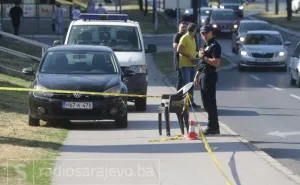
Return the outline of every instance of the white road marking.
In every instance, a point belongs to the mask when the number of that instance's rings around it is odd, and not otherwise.
[[[252,78],[256,80],[260,80],[260,78],[254,75],[250,75]]]
[[[277,90],[281,91],[282,89],[274,86],[270,84],[267,84],[267,86],[276,90]]]
[[[290,96],[295,98],[299,100],[300,100],[300,97],[293,94],[290,94]]]

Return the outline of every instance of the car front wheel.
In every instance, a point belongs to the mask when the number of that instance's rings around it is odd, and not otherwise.
[[[123,101],[122,105],[121,105],[123,110],[122,115],[115,119],[115,123],[117,128],[127,128],[128,126],[128,115],[127,102],[127,98],[124,98]]]
[[[290,85],[295,85],[296,81],[297,80],[293,79],[292,74],[290,74]]]
[[[38,119],[36,119],[29,115],[29,117],[28,122],[29,126],[40,126],[40,120]]]
[[[297,76],[296,82],[295,82],[297,87],[300,87],[300,75],[298,71]]]

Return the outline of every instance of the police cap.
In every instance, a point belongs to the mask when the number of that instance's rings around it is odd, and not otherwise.
[[[200,28],[200,33],[207,33],[211,31],[212,31],[211,27],[207,25],[205,25]]]

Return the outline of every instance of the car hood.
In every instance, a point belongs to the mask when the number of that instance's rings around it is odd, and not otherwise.
[[[200,15],[201,19],[206,19],[210,16],[205,15]]]
[[[257,53],[262,52],[270,53],[277,52],[286,52],[286,50],[283,46],[279,45],[281,46],[275,45],[243,45],[243,47],[246,51],[251,52],[259,52]]]
[[[246,36],[246,32],[239,32],[238,37],[245,37]]]
[[[144,54],[142,51],[132,52],[123,52],[115,51],[115,53],[121,66],[125,66],[138,65],[145,65],[145,61]]]
[[[210,24],[232,24],[236,23],[236,20],[211,20]]]
[[[222,5],[223,7],[224,5],[226,9],[226,7],[230,7],[237,6],[238,7],[242,5],[241,3],[220,3],[220,7]]]
[[[119,75],[117,74],[94,75],[90,75],[72,74],[73,75],[65,74],[38,74],[37,77],[37,84],[42,86],[48,89],[63,90],[69,90],[73,91],[74,90],[85,91],[102,92],[114,86],[119,85],[120,80],[119,79]]]

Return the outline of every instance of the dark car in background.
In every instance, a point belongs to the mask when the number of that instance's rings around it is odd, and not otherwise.
[[[121,69],[118,61],[112,49],[105,46],[68,45],[67,45],[62,45],[49,48],[43,57],[35,75],[32,68],[25,68],[22,72],[28,75],[33,75],[36,77],[30,87],[38,90],[60,90],[71,91],[100,92],[122,94],[128,94],[127,86],[123,83],[124,77],[134,76],[134,71],[128,69],[123,71]],[[51,123],[62,124],[61,121],[78,120],[114,120],[118,128],[123,128],[127,127],[127,97],[118,96],[110,96],[75,93],[46,92],[37,91],[29,92],[29,126],[40,126],[40,119]]]
[[[242,0],[219,0],[218,2],[220,10],[221,9],[230,9],[234,10],[237,15],[238,16],[242,18],[244,17],[244,5],[243,7],[244,1]]]
[[[214,8],[210,7],[202,7],[200,12],[200,14],[198,9],[198,13],[199,25],[201,25],[202,26],[207,24],[212,10]],[[187,8],[186,10],[185,8],[182,14],[184,20],[192,21],[193,11],[193,9],[191,8]]]
[[[262,30],[272,30],[272,27],[268,22],[259,20],[240,20],[238,24],[238,29],[234,30],[232,37],[232,51],[233,53],[237,53],[239,46],[238,42],[237,41],[243,42],[245,38],[247,31]]]
[[[238,24],[238,18],[233,10],[229,9],[213,9],[209,18],[209,24],[212,28],[215,35],[222,34],[229,34],[231,38],[234,29],[236,29],[238,28],[237,22]]]

